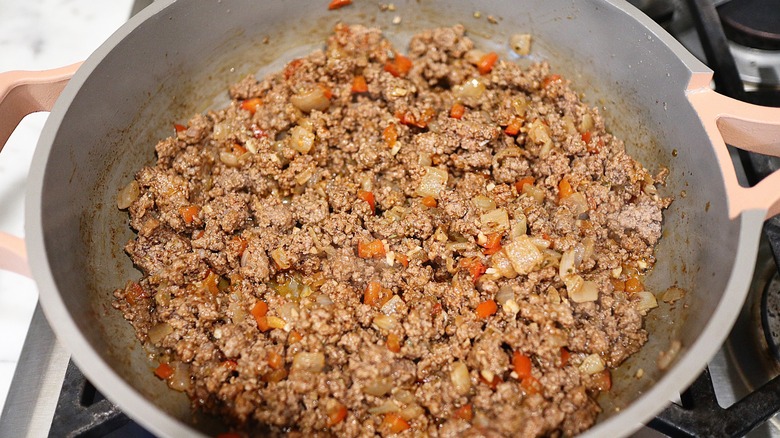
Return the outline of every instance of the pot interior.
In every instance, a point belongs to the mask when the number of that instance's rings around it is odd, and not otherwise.
[[[605,115],[609,129],[625,141],[629,152],[653,172],[667,166],[671,172],[662,194],[676,198],[665,214],[665,233],[657,250],[657,265],[645,284],[649,291],[660,292],[675,284],[689,293],[672,305],[663,303],[645,320],[651,335],[648,344],[613,375],[614,387],[603,399],[602,422],[627,407],[665,375],[656,364],[657,356],[678,339],[683,345],[682,355],[698,339],[722,298],[737,251],[739,224],[728,219],[725,191],[708,137],[684,95],[693,68],[704,69],[680,49],[648,19],[637,21],[626,12],[630,5],[593,0],[578,2],[541,0],[518,3],[496,0],[479,2],[480,19],[474,2],[395,0],[396,12],[383,12],[372,2],[360,2],[336,11],[327,11],[327,2],[279,0],[179,1],[158,1],[121,29],[95,53],[74,78],[58,107],[61,117],[50,118],[34,164],[41,168],[42,189],[31,198],[39,205],[46,261],[57,289],[40,291],[46,311],[63,304],[72,321],[50,321],[87,376],[110,398],[135,417],[143,416],[143,410],[112,389],[119,378],[175,419],[207,433],[221,432],[219,425],[193,418],[186,397],[170,390],[152,374],[153,365],[128,324],[111,305],[113,290],[140,276],[122,250],[132,236],[125,213],[115,207],[116,192],[130,181],[136,169],[154,160],[154,144],[171,133],[171,124],[187,120],[191,114],[225,103],[227,87],[249,73],[261,73],[281,68],[286,62],[322,45],[338,21],[379,26],[403,51],[411,33],[427,28],[462,23],[477,44],[522,63],[546,60]],[[532,57],[523,60],[507,49],[510,34],[533,33]],[[87,360],[89,350],[113,370],[103,374]],[[627,429],[643,419],[627,419]],[[403,19],[399,25],[391,23],[396,14]],[[663,405],[656,402],[647,408],[660,409]],[[634,377],[642,368],[644,377]]]

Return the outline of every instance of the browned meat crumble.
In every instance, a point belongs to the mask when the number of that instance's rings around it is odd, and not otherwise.
[[[157,164],[142,168],[121,195],[137,235],[125,248],[144,277],[115,292],[115,305],[135,328],[138,338],[156,354],[158,376],[191,397],[194,407],[221,416],[241,434],[371,436],[399,433],[404,436],[507,436],[574,435],[592,426],[600,409],[593,398],[611,386],[610,371],[646,343],[643,316],[655,301],[642,288],[642,276],[654,263],[653,249],[661,234],[662,210],[671,202],[656,195],[665,173],[654,176],[625,152],[623,142],[607,132],[597,109],[586,106],[568,83],[542,63],[527,69],[477,50],[461,26],[424,31],[411,39],[407,56],[397,52],[377,29],[339,24],[324,49],[289,63],[284,70],[259,80],[250,75],[230,88],[230,106],[195,116],[156,146]]]

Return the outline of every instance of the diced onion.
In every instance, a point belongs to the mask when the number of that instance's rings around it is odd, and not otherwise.
[[[368,412],[374,415],[384,414],[394,412],[400,411],[400,407],[397,404],[390,400],[389,400],[379,406],[373,407],[368,409]]]
[[[571,249],[564,252],[561,257],[559,264],[559,275],[561,279],[564,279],[565,277],[576,273],[575,267],[575,263],[576,259],[575,249]]]
[[[580,214],[588,212],[589,208],[587,200],[583,194],[578,192],[576,192],[562,199],[561,200],[561,204],[567,206],[570,210],[574,216],[579,216]]]
[[[452,364],[451,374],[450,372],[451,381],[455,389],[459,394],[464,395],[469,394],[471,383],[468,367],[462,361],[457,361]]]
[[[174,373],[168,381],[168,384],[171,389],[182,392],[186,391],[191,385],[191,377],[189,371],[189,367],[187,364],[180,362],[174,362],[173,367]]]
[[[594,121],[592,116],[588,113],[587,113],[582,116],[579,128],[580,133],[583,133],[591,131],[594,127]]]
[[[521,117],[525,116],[526,111],[528,106],[528,99],[522,94],[512,99],[511,104],[514,111],[516,115]]]
[[[173,329],[171,325],[165,322],[157,324],[150,329],[149,328],[148,335],[149,339],[154,345],[161,341],[164,337],[173,332]]]
[[[315,86],[310,89],[291,96],[290,101],[295,107],[306,113],[315,110],[323,111],[328,108],[330,104],[330,100],[326,97],[324,88],[319,86]]]
[[[437,199],[439,198],[440,192],[446,188],[448,177],[448,171],[433,167],[426,167],[426,173],[422,178],[416,192],[419,197],[424,197],[431,196]]]
[[[495,297],[495,301],[502,306],[506,304],[506,302],[515,298],[514,292],[511,286],[505,283],[499,290]]]
[[[486,233],[492,233],[501,232],[509,229],[509,219],[507,211],[502,208],[498,208],[485,213],[480,216],[480,221],[482,225],[482,230]]]
[[[384,304],[380,309],[383,314],[388,315],[393,315],[400,312],[404,305],[403,300],[397,295],[393,295],[393,297]]]
[[[417,404],[412,404],[400,411],[399,415],[406,420],[411,420],[422,416],[425,412],[423,408]]]
[[[414,403],[416,399],[413,393],[406,390],[402,389],[397,391],[392,396],[397,400],[405,404],[409,404]]]
[[[139,198],[140,194],[140,187],[135,179],[128,184],[120,190],[117,196],[117,207],[121,210],[127,209]]]
[[[245,319],[246,315],[246,311],[239,303],[233,302],[228,307],[228,316],[229,314],[233,323],[240,323]]]
[[[305,185],[315,174],[315,168],[311,167],[307,167],[306,169],[295,176],[296,183],[301,186]]]
[[[521,212],[516,211],[514,215],[514,219],[510,222],[511,233],[511,237],[514,238],[518,237],[522,235],[526,235],[527,231],[527,219],[526,215]]]
[[[219,158],[222,163],[229,167],[239,167],[239,160],[237,156],[231,152],[223,151],[219,153]]]
[[[321,293],[316,296],[315,300],[319,305],[324,306],[330,306],[334,304],[334,303],[331,298],[327,295],[323,293]]]
[[[392,381],[388,379],[379,379],[364,387],[363,388],[363,392],[373,396],[380,397],[388,393],[392,389],[394,385]]]
[[[297,151],[306,154],[312,149],[315,139],[315,135],[312,130],[300,125],[293,127],[290,131],[290,146]]]
[[[584,284],[584,279],[579,275],[575,274],[571,274],[563,277],[562,279],[565,285],[570,296],[577,293]]]
[[[524,195],[530,196],[537,204],[541,204],[545,197],[544,190],[532,184],[524,184],[522,191]]]
[[[454,87],[453,91],[455,96],[458,98],[472,98],[476,99],[480,98],[486,89],[486,86],[480,81],[476,78],[472,78],[461,85]]]
[[[639,298],[636,305],[637,310],[643,313],[658,306],[657,301],[655,297],[652,292],[646,291],[640,291],[633,294]]]
[[[543,258],[541,251],[536,247],[528,236],[524,235],[517,238],[505,245],[503,248],[515,271],[520,274],[525,275],[533,271]]]
[[[419,152],[418,155],[418,164],[421,166],[428,167],[426,166],[431,166],[432,162],[432,158],[430,153],[424,152]]]
[[[528,138],[534,143],[542,146],[540,156],[546,156],[552,146],[552,140],[549,127],[540,120],[536,118],[528,127]]]
[[[673,340],[668,350],[660,352],[657,359],[657,365],[659,369],[664,370],[669,367],[669,366],[680,352],[682,346],[680,340]]]
[[[529,55],[531,50],[532,36],[531,34],[523,33],[522,34],[518,33],[519,34],[513,34],[510,38],[510,46],[515,53],[521,56],[525,56]]]
[[[573,118],[569,115],[566,115],[561,118],[561,120],[563,123],[564,127],[569,135],[574,135],[578,133],[578,131],[575,125]]]
[[[320,372],[324,369],[325,361],[324,353],[320,352],[316,352],[312,353],[308,352],[299,352],[293,357],[292,370],[298,370],[312,372]]]
[[[582,282],[582,284],[577,291],[569,291],[569,297],[574,303],[592,302],[598,299],[599,292],[597,283],[587,280]]]
[[[272,258],[278,267],[283,270],[291,268],[292,262],[289,256],[283,248],[276,248],[270,252]]]
[[[497,273],[503,277],[508,278],[513,278],[517,277],[517,273],[514,269],[511,262],[508,257],[504,251],[499,251],[491,256],[490,261],[490,266],[495,269]]]
[[[382,314],[375,316],[372,322],[375,326],[383,330],[391,331],[397,328],[398,324],[397,320],[393,317]]]
[[[594,353],[587,356],[580,365],[579,368],[580,372],[589,375],[595,374],[600,372],[605,369],[605,364],[602,358],[598,354]]]
[[[496,206],[495,202],[490,198],[486,196],[482,195],[478,195],[473,198],[473,202],[479,209],[483,211],[487,211],[494,210]]]
[[[299,313],[297,306],[293,303],[287,302],[280,307],[279,313],[282,319],[287,322],[292,322],[298,319]]]

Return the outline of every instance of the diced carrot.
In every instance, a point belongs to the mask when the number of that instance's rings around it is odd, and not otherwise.
[[[338,9],[351,4],[353,0],[332,0],[329,5],[328,10],[333,10]]]
[[[401,54],[396,52],[395,56],[392,60],[388,60],[384,66],[384,70],[390,73],[396,77],[405,77],[412,68],[412,64],[411,60],[407,57]]]
[[[261,332],[266,332],[270,330],[272,328],[269,323],[268,318],[267,316],[264,316],[260,317],[255,317],[258,328]]]
[[[574,190],[569,181],[568,177],[564,177],[560,182],[558,186],[559,191],[558,196],[559,199],[563,199],[566,198],[574,193]]]
[[[334,405],[329,408],[327,414],[328,418],[327,425],[328,427],[332,427],[343,421],[346,417],[348,412],[346,406],[339,402],[335,402]]]
[[[512,363],[514,372],[517,374],[517,378],[521,380],[531,376],[532,365],[529,357],[523,354],[516,350],[513,354]]]
[[[594,377],[596,377],[595,382],[596,388],[600,391],[608,391],[612,388],[611,374],[609,369],[605,369],[599,373]]]
[[[222,361],[221,365],[231,371],[232,371],[236,369],[238,365],[236,361],[228,359],[229,360]]]
[[[368,305],[381,307],[383,305],[390,299],[392,294],[390,290],[382,287],[380,283],[375,281],[372,281],[365,287],[363,303]]]
[[[610,281],[613,286],[615,291],[622,292],[626,291],[626,281],[619,279],[611,278]]]
[[[519,133],[521,128],[523,124],[523,120],[515,117],[516,118],[512,118],[507,126],[504,130],[504,134],[511,136],[515,136]]]
[[[267,361],[269,366],[274,370],[282,368],[284,365],[284,361],[283,357],[279,354],[273,351],[271,351],[268,355]]]
[[[219,279],[219,275],[210,270],[209,270],[207,275],[203,281],[203,285],[205,289],[209,291],[211,294],[215,295],[219,293],[218,283]]]
[[[246,249],[248,245],[248,244],[247,240],[240,236],[236,235],[234,236],[233,236],[231,240],[237,251],[240,257],[243,253]]]
[[[174,124],[174,128],[176,133],[181,132],[187,129],[187,127],[183,125],[179,124]]]
[[[389,433],[399,433],[406,430],[410,428],[409,423],[402,417],[399,414],[392,412],[386,413],[380,426],[380,428],[385,430]]]
[[[171,377],[174,373],[173,369],[168,363],[164,362],[159,364],[157,368],[155,369],[154,374],[159,378],[165,380]]]
[[[245,110],[251,113],[251,114],[255,114],[258,106],[262,104],[262,100],[256,97],[254,98],[247,99],[241,102],[240,107]]]
[[[502,233],[492,233],[487,236],[487,241],[483,244],[479,245],[483,247],[483,254],[488,255],[492,255],[501,250],[501,243]]]
[[[288,373],[287,368],[282,368],[275,370],[271,371],[262,376],[261,380],[267,383],[276,383],[282,380],[287,377]]]
[[[368,243],[364,243],[361,241],[358,242],[358,249],[357,247],[358,256],[362,258],[380,258],[385,256],[384,244],[378,239]]]
[[[476,313],[478,317],[483,319],[489,317],[497,312],[497,303],[493,300],[487,300],[478,304],[476,308]]]
[[[527,176],[522,178],[517,182],[515,183],[515,187],[518,193],[522,193],[524,185],[528,184],[533,185],[535,182],[535,178],[531,176]]]
[[[469,257],[460,259],[459,264],[460,267],[466,269],[472,277],[473,282],[477,281],[479,277],[485,273],[487,268],[481,261],[478,257]]]
[[[284,73],[286,79],[288,79],[295,74],[295,73],[302,64],[303,60],[299,58],[300,59],[295,59],[291,61],[285,66]]]
[[[179,208],[179,212],[186,224],[191,224],[200,211],[200,207],[196,205],[189,205]]]
[[[235,142],[232,146],[232,153],[237,156],[241,156],[247,153],[247,149],[240,145],[236,143]]]
[[[372,192],[368,191],[359,190],[357,195],[359,199],[360,199],[368,203],[370,207],[372,215],[373,214],[375,214],[375,204],[376,204],[374,195]]]
[[[529,376],[521,380],[520,386],[528,395],[541,393],[543,388],[540,382],[534,376]]]
[[[421,203],[425,206],[431,208],[433,208],[437,206],[437,200],[432,196],[427,196],[422,198]]]
[[[142,287],[138,283],[134,282],[129,282],[126,288],[126,293],[125,298],[127,302],[131,305],[135,305],[138,300],[149,297],[148,295]]]
[[[266,314],[268,309],[268,307],[266,303],[262,301],[258,301],[252,309],[251,313],[254,317],[258,326],[258,329],[262,332],[266,332],[271,328],[268,322]]]
[[[484,75],[491,72],[494,66],[498,59],[498,55],[494,52],[489,52],[481,57],[477,64],[477,68],[480,74]]]
[[[637,276],[630,276],[625,282],[625,291],[631,293],[643,291],[644,289],[642,282]]]
[[[441,303],[437,302],[436,302],[433,307],[431,313],[435,316],[441,314],[443,310]]]
[[[351,91],[353,93],[364,93],[368,91],[367,83],[365,77],[361,75],[356,75],[353,80]]]
[[[425,108],[422,112],[419,119],[415,118],[411,113],[407,112],[396,112],[395,115],[398,119],[401,124],[409,126],[415,126],[419,128],[426,128],[431,119],[436,115],[435,111],[431,108]]]
[[[391,352],[396,353],[400,352],[401,348],[401,342],[399,336],[394,333],[390,333],[387,338],[386,343],[387,347]]]
[[[543,79],[542,87],[545,88],[556,82],[560,82],[563,78],[558,74],[553,74],[548,76]]]
[[[561,362],[560,366],[563,367],[567,365],[570,359],[571,354],[567,348],[565,347],[561,347],[560,351],[561,357]]]
[[[457,119],[461,119],[465,113],[466,108],[465,107],[465,106],[460,103],[455,103],[451,108],[450,113],[450,117],[453,118]]]
[[[204,233],[205,235],[205,230],[200,229],[198,230],[194,230],[192,234],[192,240],[197,240],[203,237]]]
[[[592,133],[589,131],[587,131],[583,133],[582,132],[581,137],[582,141],[587,144],[590,143],[590,142],[592,138]]]
[[[396,260],[398,260],[405,268],[408,267],[409,263],[409,257],[404,254],[396,254]]]
[[[454,413],[454,417],[460,419],[467,421],[471,421],[473,418],[473,409],[471,404],[465,404],[457,409]]]
[[[392,148],[397,143],[398,134],[396,125],[391,123],[383,131],[382,136],[384,141],[388,148]]]
[[[298,331],[294,330],[292,330],[289,335],[288,338],[288,344],[293,344],[298,342],[302,340],[302,336]]]

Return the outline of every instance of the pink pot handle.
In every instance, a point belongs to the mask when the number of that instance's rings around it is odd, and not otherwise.
[[[50,111],[62,91],[81,63],[77,63],[63,68],[43,71],[14,71],[0,74],[0,152],[20,121],[28,114],[40,111]],[[14,272],[30,277],[30,270],[27,261],[24,239],[0,232],[0,269]]]
[[[780,214],[780,171],[775,171],[753,187],[747,188],[739,184],[726,144],[753,152],[780,157],[780,108],[769,108],[746,103],[719,94],[707,88],[689,91],[687,97],[699,115],[715,148],[715,152],[724,177],[729,199],[729,212],[731,217],[735,218],[745,211],[759,209],[767,211],[766,219]]]

